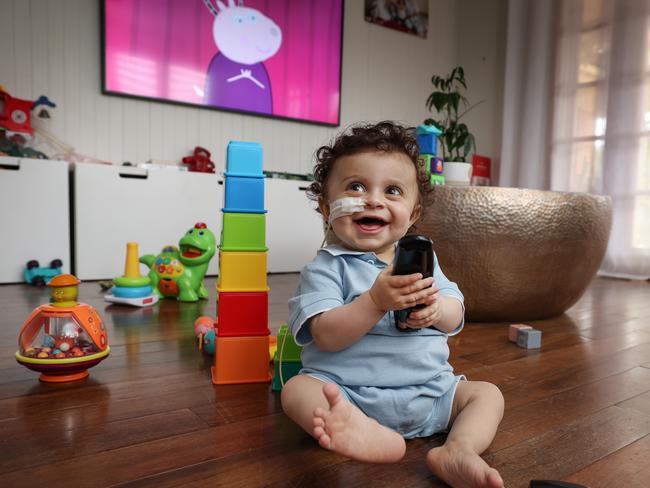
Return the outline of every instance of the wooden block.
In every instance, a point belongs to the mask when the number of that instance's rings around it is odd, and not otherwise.
[[[517,337],[517,345],[524,348],[529,349],[536,349],[541,347],[541,331],[534,329],[530,328],[528,329],[522,328],[518,330]]]
[[[532,327],[524,324],[511,324],[509,327],[509,340],[512,342],[517,343],[517,336],[518,330],[527,329],[532,329]]]

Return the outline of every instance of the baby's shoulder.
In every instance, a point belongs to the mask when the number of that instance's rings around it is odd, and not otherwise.
[[[337,276],[339,277],[345,274],[346,265],[344,257],[335,253],[331,253],[324,249],[319,249],[314,259],[303,267],[301,271],[302,278],[314,276],[326,276],[333,278]]]
[[[344,263],[343,256],[333,254],[323,249],[319,249],[314,259],[305,266],[304,269],[316,271],[322,269],[328,270],[335,269],[340,269]]]

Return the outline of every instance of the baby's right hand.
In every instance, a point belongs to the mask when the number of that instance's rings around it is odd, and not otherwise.
[[[377,308],[384,312],[395,310],[402,310],[425,302],[427,298],[435,293],[436,289],[432,287],[433,281],[432,277],[422,279],[422,273],[416,273],[409,275],[393,275],[393,266],[392,264],[382,271],[369,291],[369,295]]]

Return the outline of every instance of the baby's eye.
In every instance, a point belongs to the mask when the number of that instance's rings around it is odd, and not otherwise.
[[[352,182],[348,187],[348,189],[354,192],[362,192],[366,189],[365,188],[361,183],[357,182]]]
[[[402,195],[403,192],[402,191],[399,187],[395,186],[391,186],[386,189],[386,193],[392,195]]]

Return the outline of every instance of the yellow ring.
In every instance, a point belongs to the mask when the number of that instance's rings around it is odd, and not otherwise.
[[[33,364],[52,364],[55,359],[57,364],[73,364],[102,358],[108,355],[110,351],[110,346],[107,346],[106,350],[90,355],[78,357],[66,358],[54,358],[48,359],[42,358],[33,358],[24,356],[17,350],[15,354],[16,359],[22,362]]]

